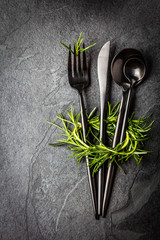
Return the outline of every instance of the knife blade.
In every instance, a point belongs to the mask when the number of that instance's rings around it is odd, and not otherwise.
[[[99,84],[100,92],[100,140],[104,145],[105,143],[105,124],[104,119],[106,112],[106,107],[105,105],[106,101],[106,97],[108,81],[108,67],[109,61],[110,45],[110,41],[107,41],[101,49],[98,56],[97,67]],[[103,166],[99,169],[98,174],[98,214],[101,215],[102,213],[102,204],[104,189],[104,166]]]

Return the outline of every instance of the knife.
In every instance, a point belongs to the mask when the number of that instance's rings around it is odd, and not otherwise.
[[[97,68],[98,72],[98,76],[100,92],[100,140],[104,145],[105,143],[105,132],[106,132],[104,119],[106,112],[106,93],[108,82],[108,77],[107,79],[108,73],[109,54],[110,50],[110,41],[107,41],[101,49],[98,56]],[[102,204],[104,189],[104,166],[103,166],[99,169],[98,174],[98,215],[101,215],[102,213]]]

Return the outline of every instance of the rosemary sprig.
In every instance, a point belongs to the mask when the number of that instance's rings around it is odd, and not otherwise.
[[[69,145],[69,149],[72,150],[72,154],[68,157],[75,158],[80,163],[83,157],[89,156],[89,166],[93,168],[93,174],[98,171],[98,170],[104,162],[108,161],[108,164],[114,162],[118,165],[118,167],[122,170],[119,164],[127,161],[133,156],[137,164],[139,165],[142,159],[145,154],[150,152],[142,149],[145,141],[149,139],[147,132],[150,131],[154,121],[147,125],[147,121],[150,116],[146,118],[133,119],[133,113],[128,122],[128,127],[126,131],[126,135],[125,139],[122,143],[118,143],[116,147],[114,148],[106,146],[103,143],[99,144],[99,137],[98,139],[100,124],[100,119],[99,115],[93,116],[95,109],[89,114],[88,119],[88,128],[89,126],[88,134],[91,134],[93,137],[93,143],[87,141],[87,143],[83,142],[82,130],[82,126],[80,122],[79,123],[80,113],[73,115],[73,108],[71,105],[71,111],[66,111],[69,119],[65,118],[61,113],[56,118],[60,119],[63,125],[62,127],[56,124],[51,122],[47,122],[57,127],[63,131],[61,138],[56,140],[59,143],[49,144],[52,146],[67,144]],[[118,114],[119,104],[117,104],[112,108],[110,103],[108,103],[108,116],[105,120],[107,124],[107,128],[106,130],[109,141],[112,141],[114,135]]]
[[[72,39],[72,42],[74,45],[75,50],[76,54],[77,57],[79,52],[81,53],[92,47],[96,45],[96,43],[93,44],[89,46],[84,48],[82,46],[81,48],[82,41],[83,43],[82,33],[83,32],[81,32],[78,40],[76,44]],[[74,51],[71,50],[70,47],[69,47],[65,44],[60,41],[60,45],[61,44],[74,55]]]

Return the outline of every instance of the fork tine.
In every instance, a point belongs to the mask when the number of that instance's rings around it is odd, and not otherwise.
[[[69,50],[68,61],[68,74],[69,82],[72,77],[72,64],[71,53]],[[69,45],[70,50],[71,49],[71,45]]]
[[[74,46],[74,74],[75,78],[77,75],[77,71],[76,68],[77,70],[76,63],[76,50]]]
[[[86,71],[87,67],[86,60],[86,55],[84,50],[83,53],[83,71]],[[83,42],[83,48],[85,48],[85,44]]]
[[[80,74],[81,72],[81,64],[80,51],[78,54],[78,70]]]

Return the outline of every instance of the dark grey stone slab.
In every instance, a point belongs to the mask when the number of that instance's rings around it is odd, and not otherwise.
[[[160,114],[159,106],[160,94],[160,39],[160,19],[159,15],[160,5],[159,0],[149,1],[126,0],[122,1],[74,1],[38,0],[32,1],[14,0],[8,1],[0,0],[0,56],[1,126],[0,191],[0,240],[33,240],[50,239],[61,240],[65,239],[74,240],[84,239],[91,240],[158,240],[160,234],[159,230],[160,216],[159,191],[160,183],[160,161],[159,156],[160,134],[159,130]],[[76,91],[70,88],[67,77],[67,51],[60,45],[59,41],[69,44],[71,39],[76,40],[82,30],[86,44],[98,43],[95,47],[87,52],[91,60],[91,85],[85,92],[85,99],[88,111],[92,110],[95,106],[99,107],[99,95],[97,73],[97,57],[100,49],[106,41],[111,40],[111,59],[118,52],[124,48],[131,47],[142,51],[146,58],[148,69],[148,75],[145,81],[136,88],[134,109],[135,117],[146,116],[153,112],[152,118],[155,122],[150,135],[153,139],[145,145],[146,149],[154,151],[147,155],[138,167],[132,158],[124,167],[126,175],[118,170],[116,176],[110,204],[106,218],[98,220],[94,218],[86,171],[86,166],[84,162],[78,167],[77,162],[67,157],[71,152],[64,147],[52,147],[47,144],[55,141],[58,131],[52,126],[45,122],[47,120],[57,122],[56,115],[69,109],[72,103],[75,111],[79,112],[79,101]],[[110,99],[113,104],[121,100],[121,89],[111,81]]]

